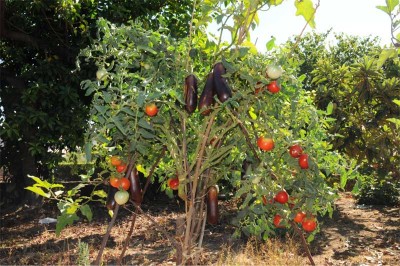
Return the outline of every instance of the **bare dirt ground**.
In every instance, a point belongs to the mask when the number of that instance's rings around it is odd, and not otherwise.
[[[311,244],[311,252],[317,265],[400,265],[400,209],[396,207],[370,206],[357,206],[354,199],[348,194],[342,194],[341,198],[336,202],[337,208],[332,219],[324,218],[321,222],[321,231]],[[79,241],[87,243],[89,247],[89,255],[91,262],[95,260],[103,236],[106,230],[110,217],[104,216],[105,208],[101,206],[95,208],[94,215],[95,219],[90,223],[82,221],[66,228],[58,238],[55,234],[55,225],[42,225],[37,222],[41,218],[58,216],[56,206],[45,205],[41,208],[33,208],[25,206],[17,208],[4,208],[0,210],[1,217],[0,240],[0,265],[38,265],[65,265],[77,264],[78,258],[78,245]],[[172,200],[168,202],[163,201],[152,203],[151,207],[143,204],[143,209],[158,225],[156,226],[148,217],[139,216],[136,221],[134,233],[130,241],[129,247],[122,262],[129,265],[174,265],[174,250],[172,246],[157,226],[161,226],[168,232],[173,234],[175,230],[175,221],[178,215],[182,215],[182,207]],[[216,226],[206,226],[203,245],[204,250],[199,263],[204,264],[218,264],[221,258],[222,250],[228,246],[233,246],[239,249],[247,243],[243,240],[234,240],[230,237],[234,229],[229,222],[234,215],[234,204],[227,202],[220,202],[221,212],[221,223]],[[122,248],[124,239],[129,229],[130,213],[123,209],[118,218],[104,253],[103,260],[106,265],[116,264]],[[298,254],[304,258],[300,264],[307,264],[308,261],[304,254]]]

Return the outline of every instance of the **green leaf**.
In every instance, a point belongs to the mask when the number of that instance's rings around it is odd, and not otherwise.
[[[105,198],[107,197],[107,193],[103,190],[96,190],[92,192],[92,196],[97,196],[101,198]]]
[[[57,217],[56,231],[56,235],[59,236],[62,229],[63,229],[68,225],[72,225],[75,221],[79,220],[79,218],[76,213],[70,214],[64,213]]]
[[[385,63],[387,59],[396,57],[397,55],[397,50],[394,48],[391,48],[387,49],[383,49],[381,52],[377,61],[377,66],[378,68],[382,67],[384,63]]]
[[[393,12],[397,5],[398,7],[399,3],[399,0],[386,0],[386,2],[388,9],[391,12],[389,13]]]
[[[93,145],[91,142],[87,142],[86,144],[85,142],[85,152],[86,162],[90,162],[92,159],[91,153]]]
[[[66,210],[66,214],[72,214],[76,213],[79,207],[79,204],[75,202],[72,204],[70,204]]]
[[[137,48],[151,53],[154,55],[158,54],[157,53],[156,51],[149,47],[141,45],[138,45]]]
[[[390,11],[388,7],[386,6],[376,6],[377,9],[381,10],[387,14],[390,15]]]
[[[333,104],[334,103],[330,102],[327,107],[326,113],[327,115],[331,115],[333,111]]]
[[[284,0],[269,0],[268,3],[270,6],[275,5],[276,6],[280,5],[283,1]]]
[[[154,131],[152,130],[154,130],[151,124],[150,124],[143,118],[142,118],[138,121],[138,125],[143,128],[146,129]]]
[[[119,120],[115,117],[113,117],[112,120],[121,133],[125,136],[126,136],[126,132],[123,126]]]
[[[274,37],[272,37],[271,40],[270,40],[266,43],[266,47],[267,51],[268,51],[272,50],[275,46],[275,44],[276,38]]]
[[[41,180],[40,178],[33,176],[29,175],[27,176],[32,179],[37,183],[33,185],[36,186],[38,186],[43,187],[49,189],[51,188],[51,184],[49,182]]]
[[[80,206],[80,210],[83,215],[87,218],[89,222],[92,220],[92,215],[93,217],[91,209],[89,206],[90,205],[85,204],[85,205]]]
[[[310,26],[311,28],[315,28],[315,20],[314,22],[315,9],[311,0],[303,0],[301,1],[295,1],[295,7],[297,8],[296,15],[297,16],[301,15],[307,22]]]
[[[146,130],[142,128],[140,128],[139,131],[140,134],[143,138],[148,139],[152,139],[156,137],[155,135]]]
[[[24,187],[26,188],[24,189],[34,192],[36,194],[37,194],[46,198],[50,198],[50,193],[45,193],[42,189],[42,188],[35,185],[33,186]]]

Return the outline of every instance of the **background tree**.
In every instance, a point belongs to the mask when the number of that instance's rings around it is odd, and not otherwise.
[[[383,65],[380,59],[382,49],[378,44],[377,39],[355,37],[336,34],[331,46],[326,46],[327,34],[310,34],[298,42],[298,46],[293,49],[295,56],[301,59],[300,74],[305,75],[305,87],[315,93],[315,104],[321,109],[325,109],[329,104],[333,105],[333,117],[337,120],[330,129],[331,133],[337,136],[332,142],[334,149],[346,154],[358,161],[364,173],[370,175],[374,184],[393,182],[394,187],[398,186],[400,175],[400,157],[398,151],[400,143],[400,136],[395,124],[390,121],[400,116],[400,107],[393,101],[399,98],[400,88],[399,72],[400,68],[399,59],[395,57],[385,61]],[[391,194],[392,201],[397,202],[396,196]],[[295,42],[288,42],[289,47]]]
[[[82,144],[91,98],[86,96],[80,88],[80,81],[95,76],[97,67],[83,64],[80,72],[75,71],[75,61],[80,49],[87,46],[96,32],[96,20],[101,16],[118,25],[134,19],[146,21],[145,27],[158,27],[158,21],[153,18],[155,14],[162,12],[165,23],[169,25],[173,36],[178,38],[184,34],[190,16],[191,0],[173,1],[109,1],[105,0],[65,1],[26,1],[0,0],[0,57],[1,69],[0,116],[0,138],[3,144],[0,160],[0,167],[4,167],[9,174],[23,187],[29,184],[28,174],[47,177],[53,164],[59,160],[63,148],[74,149]]]

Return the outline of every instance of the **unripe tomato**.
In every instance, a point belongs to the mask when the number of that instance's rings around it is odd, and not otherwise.
[[[267,86],[268,91],[272,93],[273,94],[277,93],[281,90],[280,89],[279,85],[278,85],[276,80],[274,80],[270,82]]]
[[[303,221],[302,222],[302,228],[307,232],[311,232],[315,230],[317,226],[317,224],[316,219],[312,216],[310,217],[304,217]]]
[[[111,165],[116,166],[120,165],[122,162],[122,161],[119,157],[114,155],[115,156],[111,156],[110,161]]]
[[[103,69],[98,69],[100,70],[97,70],[96,74],[96,78],[99,80],[105,80],[108,74],[107,70]]]
[[[309,168],[308,155],[309,154],[304,154],[300,155],[298,160],[299,164],[299,166],[303,169],[307,169]]]
[[[118,188],[119,184],[119,178],[114,176],[111,176],[109,182],[112,187]]]
[[[167,183],[169,187],[173,190],[177,190],[179,186],[179,180],[176,176],[175,178],[172,178],[168,179]]]
[[[299,158],[303,151],[300,145],[296,144],[292,145],[289,149],[289,153],[291,157],[295,158]]]
[[[128,190],[130,186],[130,181],[126,178],[124,177],[120,179],[119,182],[119,187],[117,187],[124,190]]]
[[[153,103],[151,103],[145,106],[145,113],[149,116],[153,117],[154,116],[158,113],[158,109],[156,105]]]
[[[278,203],[284,204],[288,202],[289,196],[287,192],[283,190],[281,191],[279,191],[276,195],[274,199],[276,200],[274,201],[280,202]]]
[[[294,221],[297,223],[302,223],[302,222],[306,215],[304,212],[300,211],[299,211],[294,218]]]
[[[278,214],[277,213],[274,217],[273,222],[275,226],[275,227],[279,228],[283,228],[286,226],[281,225],[282,217]]]
[[[269,151],[273,149],[274,147],[274,142],[272,138],[265,138],[262,136],[258,138],[257,143],[258,147],[262,150],[265,151]]]
[[[266,73],[269,78],[273,79],[277,79],[282,75],[283,71],[283,70],[280,66],[274,65],[269,65],[267,68]]]
[[[120,190],[116,192],[114,196],[115,201],[120,205],[122,205],[126,203],[129,199],[129,193],[127,191],[123,190]]]
[[[116,166],[116,171],[119,173],[125,172],[125,171],[127,167],[128,166],[124,163],[119,164],[121,165]]]

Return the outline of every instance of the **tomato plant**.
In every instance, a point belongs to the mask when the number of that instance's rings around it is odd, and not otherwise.
[[[274,142],[272,138],[266,138],[262,136],[258,138],[257,143],[258,146],[261,150],[266,151],[271,151],[274,147]]]
[[[288,202],[289,196],[287,192],[283,190],[281,191],[280,191],[276,194],[275,198],[274,198],[276,202],[278,202],[282,204],[284,204]]]
[[[114,198],[117,204],[122,205],[128,202],[129,198],[129,193],[125,190],[120,190],[115,193]]]

